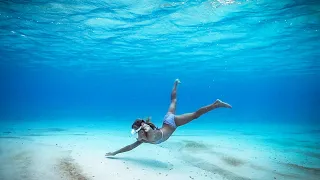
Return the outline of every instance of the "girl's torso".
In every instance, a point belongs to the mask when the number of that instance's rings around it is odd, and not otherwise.
[[[158,144],[165,141],[172,135],[175,130],[170,126],[166,124],[163,124],[162,128],[158,129],[152,130],[146,133],[146,139],[143,138],[141,141],[145,143]]]

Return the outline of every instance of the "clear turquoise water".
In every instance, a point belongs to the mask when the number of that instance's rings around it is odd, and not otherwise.
[[[129,122],[137,116],[153,115],[161,120],[168,107],[170,90],[174,79],[179,77],[183,83],[179,90],[178,113],[190,112],[218,98],[228,102],[235,108],[231,111],[219,111],[212,113],[207,117],[223,117],[224,121],[285,122],[295,121],[304,123],[319,122],[318,113],[320,106],[319,90],[320,24],[319,1],[274,1],[270,0],[260,1],[135,1],[31,1],[1,1],[0,6],[0,28],[1,41],[0,48],[0,76],[1,92],[0,115],[2,120],[19,120],[67,117],[103,118],[107,115],[114,116],[128,116]]]
[[[165,148],[177,147],[174,141],[191,136],[201,139],[205,136],[233,140],[235,148],[243,150],[247,147],[246,141],[270,154],[261,158],[270,159],[271,164],[260,164],[271,169],[270,174],[274,171],[273,163],[279,163],[274,157],[280,156],[282,163],[287,163],[288,172],[295,171],[299,179],[315,179],[319,176],[320,96],[319,90],[320,66],[320,3],[316,0],[307,1],[297,0],[249,0],[245,1],[217,0],[138,1],[134,0],[110,1],[95,1],[85,0],[61,1],[37,0],[32,2],[21,0],[0,1],[0,137],[10,139],[0,141],[0,145],[21,136],[27,136],[37,142],[36,138],[75,132],[74,128],[80,128],[89,134],[98,131],[110,131],[124,139],[129,134],[132,121],[139,117],[152,116],[155,123],[160,126],[169,105],[173,82],[177,77],[183,82],[178,90],[177,114],[191,112],[204,105],[211,103],[218,98],[233,105],[233,110],[220,109],[213,111],[177,131],[174,138],[164,145]],[[208,164],[193,164],[193,157],[189,157],[189,164],[203,170],[208,170]],[[0,146],[0,156],[7,149]],[[114,150],[108,146],[100,145],[107,150]],[[284,174],[275,174],[281,178],[286,179]],[[96,137],[92,136],[89,142]],[[5,172],[1,167],[0,172]]]

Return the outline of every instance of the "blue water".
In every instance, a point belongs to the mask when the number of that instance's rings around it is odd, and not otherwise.
[[[233,111],[219,111],[205,115],[217,117],[222,121],[263,122],[302,122],[306,124],[319,121],[320,98],[319,94],[320,50],[320,5],[318,1],[302,1],[298,0],[274,1],[270,0],[260,1],[207,1],[201,0],[191,1],[61,1],[1,1],[0,6],[0,56],[0,81],[1,89],[0,116],[2,121],[70,117],[102,118],[106,116],[128,116],[130,121],[137,116],[146,116],[151,115],[162,118],[168,107],[170,100],[170,93],[174,79],[179,77],[182,83],[178,91],[178,113],[190,112],[219,98],[233,105]]]
[[[163,178],[180,179],[192,178],[203,179],[202,172],[208,173],[208,177],[217,177],[223,179],[319,179],[320,95],[320,0],[184,0],[168,1],[124,0],[112,1],[74,0],[70,1],[56,0],[1,0],[0,5],[0,159],[0,179],[64,179],[60,174],[50,173],[53,167],[65,171],[63,164],[82,164],[83,171],[99,179],[112,178],[126,179],[126,175],[141,171],[162,173]],[[151,116],[154,123],[159,127],[169,107],[171,90],[176,77],[181,80],[178,90],[177,114],[191,112],[220,99],[232,105],[232,109],[217,109],[178,129],[171,138],[159,146],[145,146],[126,154],[121,154],[118,159],[105,159],[104,153],[115,150],[133,141],[129,134],[132,122],[137,118]],[[73,151],[74,163],[60,161],[63,153]],[[150,177],[145,174],[138,174],[136,179]],[[37,168],[39,162],[50,163]],[[110,163],[119,163],[110,168]],[[146,151],[150,155],[142,157]],[[89,160],[82,161],[83,156]],[[188,170],[193,168],[195,173]]]

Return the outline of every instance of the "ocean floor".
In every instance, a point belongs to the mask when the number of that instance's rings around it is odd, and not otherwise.
[[[171,138],[159,145],[143,144],[132,151],[106,158],[104,153],[116,150],[135,141],[130,135],[130,128],[118,127],[110,123],[91,125],[85,124],[75,127],[41,123],[36,125],[35,122],[21,125],[3,124],[0,129],[0,180],[58,180],[62,179],[71,180],[150,180],[175,180],[179,179],[204,180],[268,180],[272,179],[285,180],[320,180],[320,128],[315,126],[288,125],[234,124],[207,124],[193,129],[189,126],[178,129]]]

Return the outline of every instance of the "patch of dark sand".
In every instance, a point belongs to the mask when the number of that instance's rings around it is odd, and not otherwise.
[[[241,135],[248,136],[255,136],[260,135],[260,134],[249,132],[241,132]]]
[[[209,151],[211,148],[207,145],[203,143],[194,141],[183,141],[184,143],[183,147],[180,148],[180,150],[185,150],[194,152],[203,151]]]
[[[320,159],[320,153],[312,152],[306,151],[302,153],[306,154],[305,155],[319,159]]]
[[[297,150],[291,150],[293,152],[299,153],[303,155],[315,158],[320,159],[320,153],[307,151]],[[290,149],[288,150],[289,152],[290,150]]]
[[[313,130],[300,131],[294,132],[290,132],[290,134],[308,134],[319,135],[320,133],[320,129],[315,129]]]
[[[223,156],[222,159],[226,164],[233,166],[240,166],[245,164],[246,162],[240,159],[229,156]]]
[[[210,150],[214,148],[225,148],[231,150],[243,151],[244,150],[239,148],[233,147],[231,147],[220,145],[205,144],[205,143],[197,141],[186,140],[182,140],[180,143],[181,148],[185,150],[202,151]]]
[[[258,165],[252,164],[250,164],[250,167],[256,170],[263,171],[270,171],[270,170],[264,167]]]
[[[12,160],[19,161],[26,159],[27,159],[31,156],[30,155],[28,151],[23,151],[12,155],[11,158]]]
[[[304,140],[298,139],[290,138],[290,140],[301,143],[312,143],[312,141],[308,140]]]
[[[12,169],[13,167],[16,172],[13,177],[10,178],[17,179],[24,179],[26,180],[33,179],[32,177],[33,175],[30,169],[31,163],[32,165],[32,160],[30,152],[26,151],[22,151],[9,157],[10,160],[9,160],[12,164]]]
[[[87,180],[91,179],[89,178],[85,175],[84,174],[78,164],[75,163],[73,159],[69,158],[64,158],[60,160],[57,165],[58,170],[62,173],[61,174],[67,177],[67,179],[74,180]]]
[[[274,172],[276,174],[274,175],[275,177],[279,176],[285,179],[289,179],[287,180],[292,179],[299,179],[297,180],[305,179],[300,176],[296,174],[290,173],[291,174],[288,173]]]
[[[38,129],[28,129],[29,134],[37,134],[50,133],[54,133],[65,132],[69,131],[67,129],[59,128],[42,128]]]
[[[189,156],[185,155],[182,159],[186,162],[196,167],[208,172],[219,175],[226,179],[231,180],[253,180],[250,178],[248,178],[240,176],[232,172],[222,168],[217,165],[209,163],[203,160]]]
[[[25,137],[21,136],[23,137],[19,136],[0,136],[0,139],[6,140],[4,139],[11,140],[20,140],[18,141],[22,140],[21,141],[27,140],[25,141],[33,141],[33,139]]]
[[[317,143],[313,144],[302,145],[301,147],[310,149],[319,150],[320,150],[320,145]]]
[[[125,161],[130,162],[137,165],[142,166],[155,168],[168,169],[172,168],[173,165],[169,163],[165,163],[157,160],[152,159],[140,158],[122,157],[106,157],[109,159],[117,160],[121,160]]]
[[[51,136],[55,136],[58,134],[55,134],[51,133],[53,134],[39,133],[30,133],[25,135],[26,136],[41,137]],[[59,136],[63,135],[67,135],[68,137],[68,135],[75,136],[88,136],[88,134],[82,133],[73,133],[71,134],[59,134]]]
[[[254,164],[250,164],[250,167],[254,169],[259,171],[263,171],[269,174],[271,175],[269,176],[273,175],[274,177],[281,176],[282,178],[289,179],[301,179],[301,177],[295,174],[289,174],[278,172],[275,170],[269,169],[265,167],[259,166]]]
[[[306,148],[316,149],[320,149],[320,141],[316,139],[318,138],[303,139],[291,138],[286,139],[289,140],[295,144],[296,146]]]
[[[42,134],[30,133],[32,134],[27,134],[24,136],[30,136],[37,137],[41,137],[52,136],[54,135],[46,134]]]
[[[49,132],[63,132],[67,131],[67,129],[59,128],[47,128],[46,131]]]
[[[88,134],[82,133],[73,133],[75,134],[71,134],[69,135],[80,136],[88,136]]]
[[[280,163],[278,164],[284,165],[290,168],[304,172],[308,174],[313,175],[320,177],[320,168],[314,168],[300,165],[291,163]]]
[[[296,146],[296,145],[293,141],[289,140],[282,139],[282,140],[270,138],[271,139],[265,139],[264,142],[268,142],[269,143],[278,145],[288,147]]]
[[[203,143],[192,141],[185,141],[185,145],[179,150],[185,150],[193,152],[191,153],[204,152],[209,153],[213,155],[218,156],[223,161],[227,164],[231,166],[240,166],[245,164],[246,162],[238,158],[227,155],[223,153],[212,150],[211,146],[207,145]]]
[[[24,139],[22,137],[14,136],[0,136],[1,139]]]
[[[264,142],[265,142],[281,146],[287,148],[291,148],[296,147],[301,148],[316,149],[320,149],[319,145],[316,143],[301,143],[303,142],[297,143],[300,142],[294,139],[290,138],[291,139],[281,139],[283,140],[277,139],[265,139]]]

